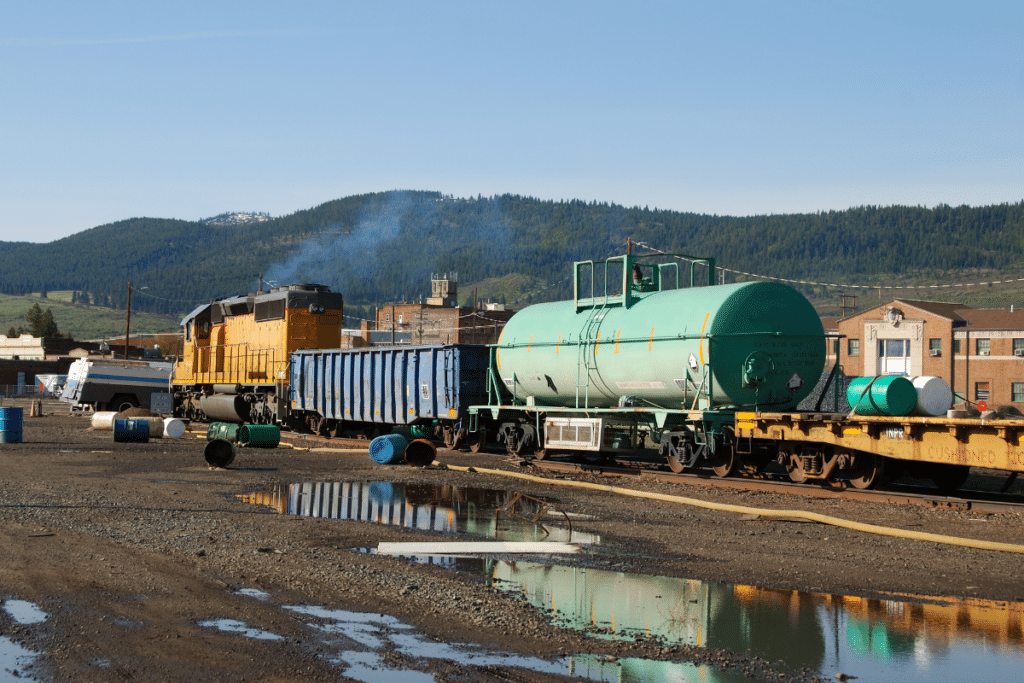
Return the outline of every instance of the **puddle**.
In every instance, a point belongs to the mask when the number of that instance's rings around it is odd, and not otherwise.
[[[11,617],[15,621],[20,624],[33,624],[40,623],[46,620],[47,616],[39,607],[30,602],[22,600],[8,600],[3,603],[3,608]]]
[[[455,487],[447,485],[409,484],[382,482],[316,482],[282,485],[269,490],[238,496],[243,501],[272,508],[282,514],[361,521],[454,534],[464,534],[505,541],[554,541],[587,544],[600,544],[600,536],[572,530],[572,520],[579,518],[564,513],[544,502],[509,491]]]
[[[392,650],[402,656],[416,660],[423,668],[427,668],[427,660],[444,660],[477,667],[519,668],[554,675],[581,677],[588,680],[628,683],[657,680],[685,683],[731,683],[750,680],[741,675],[683,663],[630,659],[623,659],[612,662],[601,656],[585,654],[551,660],[489,650],[473,645],[455,645],[431,640],[415,631],[412,627],[390,616],[329,609],[315,606],[288,606],[284,608],[313,620],[308,625],[324,633],[340,636],[371,650]],[[412,669],[391,669],[382,656],[376,652],[349,650],[331,656],[330,661],[346,667],[343,672],[346,677],[369,683],[424,683],[436,681],[432,674]]]
[[[497,588],[522,595],[528,602],[551,612],[553,621],[563,626],[584,630],[604,638],[632,639],[637,633],[659,636],[668,644],[687,644],[744,653],[798,668],[807,667],[828,677],[841,672],[865,680],[905,683],[941,680],[972,680],[982,670],[986,681],[1019,681],[1024,661],[1024,604],[898,595],[888,599],[867,599],[761,588],[525,562],[475,560],[477,566]],[[657,667],[661,662],[643,662],[642,667]]]
[[[255,588],[243,588],[236,591],[236,594],[254,598],[261,601],[265,601],[272,597],[270,594]]]
[[[261,640],[283,640],[282,636],[270,632],[248,627],[244,622],[230,619],[221,619],[219,620],[209,620],[198,623],[198,626],[214,628],[227,632],[238,633],[246,637]]]
[[[25,669],[31,667],[37,658],[38,654],[26,649],[4,636],[0,636],[0,680],[9,681],[36,681],[39,680],[26,674]]]

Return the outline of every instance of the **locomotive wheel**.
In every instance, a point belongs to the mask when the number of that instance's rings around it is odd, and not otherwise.
[[[677,457],[673,455],[666,456],[666,461],[668,465],[670,470],[674,473],[681,473],[685,470],[685,466],[679,461]]]
[[[550,455],[551,451],[547,449],[543,448],[539,448],[534,451],[533,458],[539,460],[544,460]]]
[[[884,471],[884,458],[873,454],[865,458],[861,455],[861,462],[866,463],[850,471],[849,483],[855,488],[860,489],[869,489],[880,483],[883,477]]]
[[[938,488],[942,492],[947,494],[957,490],[965,483],[969,475],[969,467],[967,466],[948,464],[934,464],[929,467],[929,477]]]

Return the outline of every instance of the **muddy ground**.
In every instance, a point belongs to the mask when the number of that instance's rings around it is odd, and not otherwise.
[[[0,444],[3,477],[0,481],[0,599],[32,601],[48,615],[42,625],[21,625],[0,611],[0,634],[41,655],[17,676],[56,681],[159,680],[163,681],[344,680],[344,666],[332,661],[322,639],[312,638],[301,616],[281,609],[281,605],[312,605],[393,615],[437,641],[487,644],[508,652],[551,658],[576,652],[709,662],[765,680],[778,680],[779,667],[733,654],[663,646],[659,642],[599,640],[548,625],[542,613],[522,600],[490,589],[477,577],[354,550],[386,541],[438,540],[437,533],[360,522],[289,516],[242,501],[236,496],[296,482],[345,481],[429,482],[518,491],[553,502],[565,511],[594,517],[574,524],[578,530],[600,534],[605,541],[599,552],[560,559],[561,563],[797,590],[871,596],[880,591],[1024,601],[1018,555],[874,536],[823,525],[786,521],[745,520],[738,515],[475,473],[376,465],[365,453],[326,453],[289,448],[241,450],[229,469],[209,469],[202,455],[207,441],[192,433],[179,440],[154,440],[145,444],[115,444],[111,432],[89,430],[89,418],[51,413],[67,409],[54,403],[43,418],[24,417],[23,444]],[[647,488],[671,494],[756,507],[802,509],[898,528],[1017,543],[1024,542],[1020,514],[985,515],[919,507],[852,503],[781,495],[648,483]],[[512,668],[437,662],[430,667],[436,681],[543,681],[563,678]],[[438,462],[529,472],[506,457],[440,451]],[[200,625],[226,618],[281,637],[264,641]],[[240,589],[260,589],[272,599],[258,600],[238,595]],[[400,652],[384,658],[400,665]],[[600,484],[620,483],[602,476]]]

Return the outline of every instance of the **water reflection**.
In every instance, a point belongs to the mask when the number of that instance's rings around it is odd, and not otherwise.
[[[569,518],[542,501],[526,498],[512,491],[456,487],[448,485],[410,484],[383,482],[307,482],[278,486],[264,491],[237,496],[244,502],[272,507],[282,514],[372,522],[451,534],[465,534],[497,540],[518,541],[553,541],[597,544],[601,537],[571,529]]]
[[[552,611],[554,620],[570,627],[589,630],[601,637],[630,639],[639,633],[660,636],[669,642],[729,650],[830,674],[844,672],[874,681],[933,681],[939,671],[945,680],[972,680],[982,666],[987,680],[1020,680],[1024,657],[1022,627],[1023,603],[893,596],[892,600],[805,593],[563,566],[487,560],[477,562],[497,588],[521,593],[532,604]]]

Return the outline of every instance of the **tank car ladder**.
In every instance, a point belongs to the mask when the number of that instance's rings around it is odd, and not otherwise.
[[[597,372],[596,352],[600,336],[600,330],[594,335],[594,329],[599,326],[608,307],[605,302],[600,307],[591,309],[592,313],[586,324],[580,332],[578,347],[577,378],[576,383],[576,408],[589,408],[589,391],[592,376]],[[583,393],[583,406],[580,405],[581,389]]]

